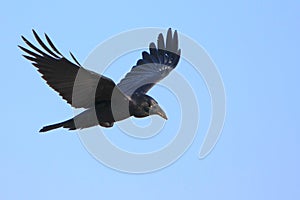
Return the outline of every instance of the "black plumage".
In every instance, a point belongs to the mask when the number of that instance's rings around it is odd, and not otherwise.
[[[81,66],[72,53],[70,53],[75,63],[71,62],[62,55],[54,45],[48,36],[44,34],[49,47],[45,44],[33,29],[33,33],[35,38],[44,51],[41,50],[31,43],[23,35],[22,38],[29,48],[19,47],[28,55],[22,55],[27,59],[36,67],[49,86],[59,93],[59,95],[75,108],[83,108],[87,109],[73,118],[66,121],[43,127],[39,132],[43,132],[62,127],[71,130],[86,128],[98,125],[105,127],[112,127],[114,122],[122,120],[131,116],[138,117],[146,117],[150,115],[156,114],[167,120],[167,117],[165,113],[154,99],[146,94],[156,83],[165,77],[175,68],[179,61],[180,57],[180,49],[178,49],[178,36],[176,30],[173,35],[170,28],[167,33],[166,43],[162,34],[158,34],[157,47],[154,43],[150,43],[149,48],[149,52],[142,52],[142,56],[132,68],[117,85],[109,78],[86,69]]]

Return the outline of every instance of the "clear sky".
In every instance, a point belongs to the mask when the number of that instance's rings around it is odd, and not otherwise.
[[[53,1],[45,3],[38,1],[4,1],[0,9],[0,49],[2,63],[0,78],[2,112],[0,116],[1,126],[0,154],[1,158],[0,185],[0,199],[146,199],[217,199],[300,199],[300,167],[299,89],[300,15],[300,3],[296,1],[173,1],[104,1],[85,1],[78,3],[71,1]],[[58,48],[66,55],[71,50],[82,64],[88,55],[99,43],[120,32],[139,27],[150,27],[173,28],[191,37],[202,45],[217,65],[224,82],[227,99],[227,114],[224,128],[220,139],[212,152],[203,160],[198,159],[199,149],[209,122],[209,99],[203,80],[189,72],[188,62],[182,61],[176,70],[191,76],[189,80],[197,93],[201,113],[199,130],[194,142],[184,155],[172,165],[156,172],[136,175],[119,172],[106,167],[93,158],[83,147],[76,133],[60,129],[44,135],[38,134],[38,130],[44,125],[70,118],[73,113],[71,107],[46,85],[34,68],[22,57],[17,45],[22,43],[20,34],[33,41],[32,28],[41,34],[45,32],[50,36]],[[113,63],[115,69],[122,64],[121,70],[107,70],[105,74],[117,81],[133,65],[140,55],[136,52],[123,57]],[[171,106],[175,98],[167,98],[159,86],[150,93],[166,108],[170,121],[165,122],[171,127],[173,119],[180,117],[177,113],[172,114]],[[114,128],[107,132],[111,140],[129,150],[140,150],[139,141],[131,141]],[[171,132],[166,131],[159,142],[149,143],[146,150],[154,150],[167,142],[172,136]]]

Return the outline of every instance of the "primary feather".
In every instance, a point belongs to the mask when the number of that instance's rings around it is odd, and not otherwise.
[[[165,44],[163,35],[159,34],[157,42],[157,48],[154,43],[150,43],[149,48],[149,53],[145,51],[141,53],[143,58],[138,60],[136,65],[132,67],[131,71],[125,75],[125,76],[117,85],[124,94],[131,96],[135,93],[141,93],[145,94],[158,82],[167,76],[177,65],[179,61],[181,51],[178,47],[178,35],[176,30],[172,36],[172,31],[173,30],[169,29],[167,35],[166,44]]]

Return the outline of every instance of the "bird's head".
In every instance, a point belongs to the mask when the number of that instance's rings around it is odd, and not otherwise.
[[[141,95],[136,95],[132,96],[132,100],[134,101],[134,105],[131,107],[131,111],[134,116],[139,118],[144,117],[146,117],[152,115],[158,115],[167,120],[168,119],[167,116],[163,110],[153,98],[147,95],[143,95],[145,94]]]

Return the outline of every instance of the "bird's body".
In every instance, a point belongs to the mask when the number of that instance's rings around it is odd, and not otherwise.
[[[125,77],[117,84],[112,80],[107,77],[85,69],[79,63],[71,53],[71,55],[76,64],[69,61],[58,51],[46,34],[46,39],[52,49],[48,48],[33,30],[35,38],[47,53],[39,49],[22,36],[25,42],[34,52],[20,46],[19,47],[29,55],[24,55],[25,58],[33,62],[33,64],[38,70],[42,74],[42,78],[46,80],[47,84],[60,94],[60,96],[75,108],[85,108],[86,110],[71,119],[55,124],[43,127],[39,132],[43,132],[62,127],[71,130],[87,128],[98,125],[108,128],[113,126],[115,122],[123,120],[132,116],[140,118],[155,114],[167,119],[167,116],[154,99],[146,94],[153,85],[168,75],[170,71],[176,67],[180,57],[180,49],[178,49],[178,38],[176,30],[173,36],[170,28],[167,35],[166,44],[161,33],[158,38],[157,47],[152,42],[149,47],[150,54],[144,51],[142,54],[143,58],[137,61],[137,63]]]

